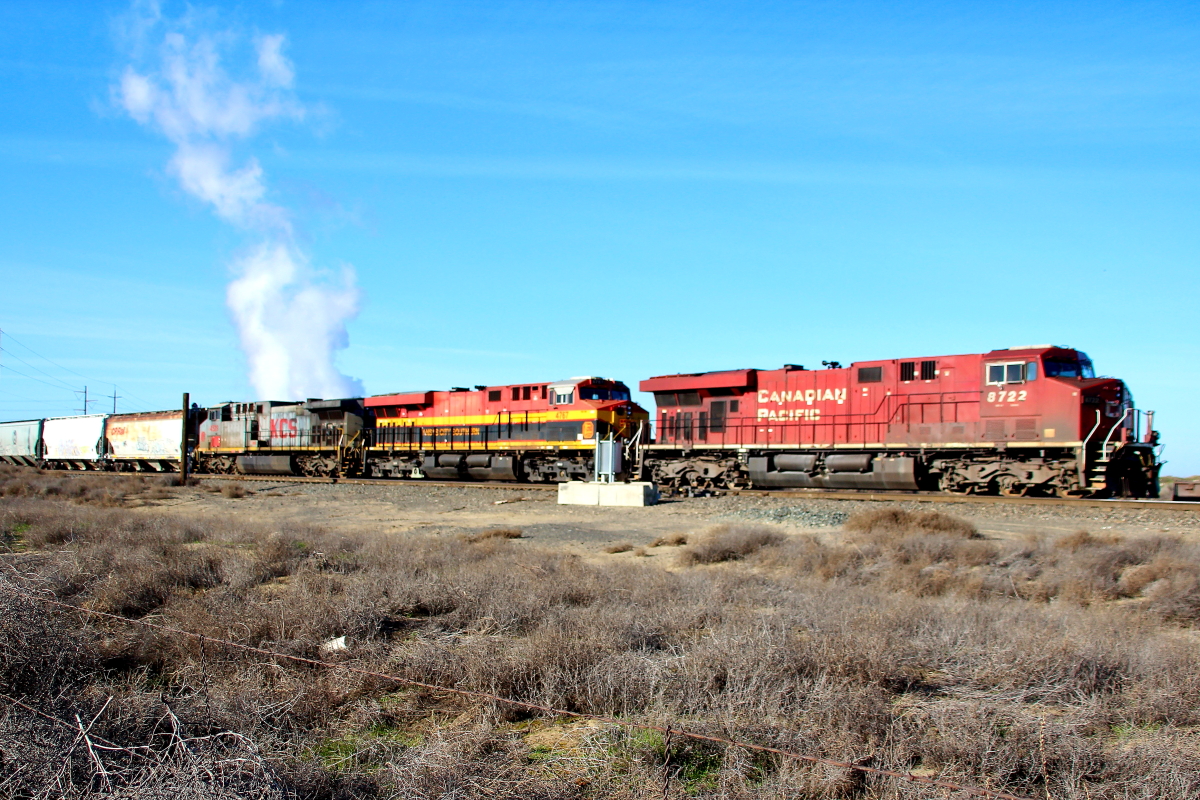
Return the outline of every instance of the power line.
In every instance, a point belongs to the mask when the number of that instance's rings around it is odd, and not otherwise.
[[[64,382],[34,365],[26,361],[11,351],[1,346],[0,347],[0,351],[9,355],[29,367],[44,375],[52,380],[62,383],[65,388],[74,389]]]
[[[85,379],[90,379],[88,377],[63,366],[42,355],[20,341],[15,339],[11,334],[0,329],[0,332],[9,339],[21,346],[38,357],[58,367],[63,370]]]
[[[48,402],[43,398],[33,398],[11,392],[6,385],[0,388],[0,403],[5,402],[25,402],[42,405]],[[9,401],[2,398],[11,398]]]
[[[28,379],[33,380],[56,389],[72,392],[77,391],[69,387],[53,384],[39,378],[27,375],[6,365],[0,365],[0,370],[7,371]]]
[[[6,331],[0,328],[0,335],[19,345],[37,357],[73,375],[99,383],[103,383],[108,381],[99,381],[70,369],[46,357],[14,337]],[[138,400],[143,406],[143,410],[153,408],[154,404],[130,392],[125,387],[114,384],[114,392],[118,388],[126,392],[126,399]],[[9,350],[3,350],[15,358],[53,379],[59,380],[25,361]],[[71,391],[75,391],[72,387]]]

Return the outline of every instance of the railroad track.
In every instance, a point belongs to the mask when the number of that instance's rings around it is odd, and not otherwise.
[[[217,480],[251,482],[281,482],[348,485],[372,485],[387,486],[406,485],[433,486],[520,491],[557,491],[557,484],[549,485],[497,481],[479,482],[457,481],[403,480],[391,478],[340,478],[274,475],[202,474],[192,474],[188,477],[206,480]]]
[[[728,491],[730,495],[753,497],[778,497],[841,500],[903,501],[925,503],[1005,504],[1055,506],[1078,508],[1166,509],[1188,508],[1189,504],[1168,500],[1096,499],[1072,498],[1048,498],[964,495],[935,492],[899,492],[849,491],[813,489],[774,489],[768,490],[741,489]],[[506,482],[402,481],[396,479],[346,478],[335,479],[322,477],[239,475],[193,475],[198,479],[221,480],[360,485],[414,485],[518,491],[556,491],[557,485]]]
[[[979,495],[965,495],[934,492],[888,492],[797,489],[777,490],[733,490],[730,494],[765,497],[774,496],[807,497],[818,499],[894,501],[940,503],[1001,504],[1060,506],[1076,508],[1170,509],[1187,508],[1188,504],[1177,501],[1161,500],[1018,497]]]

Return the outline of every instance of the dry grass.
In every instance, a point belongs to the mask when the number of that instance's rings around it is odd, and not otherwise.
[[[785,535],[765,526],[718,527],[684,550],[695,565],[667,572],[639,559],[588,560],[491,537],[470,548],[452,537],[343,536],[312,528],[250,528],[231,517],[196,522],[21,495],[0,504],[0,532],[22,538],[25,551],[5,556],[0,581],[0,690],[67,720],[97,716],[95,734],[154,756],[149,767],[120,752],[101,752],[122,796],[633,798],[662,797],[663,738],[602,725],[580,726],[345,672],[319,670],[162,634],[47,610],[33,598],[38,593],[272,650],[321,659],[320,643],[345,635],[351,646],[328,659],[439,685],[478,689],[533,703],[688,728],[822,756],[1066,800],[1196,796],[1199,791],[1200,663],[1191,626],[1198,553],[1177,539],[1124,540],[1077,535],[994,543],[944,522],[854,526],[844,540]],[[674,738],[670,796],[714,798],[925,797],[928,791],[901,781],[852,774]],[[0,796],[103,795],[88,748],[72,746],[75,734],[13,710],[0,718]]]
[[[967,521],[935,511],[923,511],[915,512],[897,509],[880,509],[875,511],[860,512],[851,516],[842,527],[848,532],[876,535],[920,533],[974,539],[980,536],[976,528]]]
[[[464,541],[474,544],[491,540],[498,540],[522,538],[524,532],[520,529],[514,528],[494,528],[467,535],[463,537]]]
[[[920,514],[886,511],[852,516],[840,537],[793,536],[755,562],[765,567],[799,572],[827,581],[886,588],[889,592],[927,596],[951,595],[971,599],[1014,597],[1042,603],[1061,601],[1083,604],[1124,601],[1166,620],[1200,620],[1200,547],[1173,536],[1149,536],[1126,540],[1116,536],[1079,531],[1062,536],[1037,536],[1015,541],[985,541],[969,523],[934,511]]]
[[[742,559],[766,547],[776,546],[785,540],[785,536],[778,530],[772,527],[763,525],[722,525],[709,530],[703,538],[680,552],[680,563],[685,565],[694,564],[709,564]]]
[[[667,546],[676,547],[685,545],[689,542],[687,535],[682,533],[675,533],[657,538],[651,545],[651,547],[658,547]]]
[[[235,483],[225,483],[220,488],[220,492],[225,498],[235,499],[245,497],[247,493],[245,488]]]
[[[179,475],[86,472],[72,473],[42,471],[27,467],[0,464],[0,498],[62,498],[76,503],[105,507],[141,506],[145,500],[164,499],[172,496],[171,488],[179,485]]]
[[[634,545],[630,542],[626,541],[619,542],[608,545],[603,548],[604,552],[608,554],[616,554],[628,552],[634,549]]]

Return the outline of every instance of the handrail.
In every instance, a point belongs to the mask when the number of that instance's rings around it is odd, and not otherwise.
[[[1096,422],[1092,429],[1082,442],[1081,451],[1086,454],[1086,449],[1089,441],[1099,427],[1101,422],[1101,413],[1099,409],[1095,409],[1096,417]]]
[[[1102,452],[1106,457],[1109,441],[1118,428],[1120,428],[1123,424],[1125,419],[1134,408],[1131,406],[1126,408],[1120,419],[1111,427],[1102,445]],[[1097,414],[1099,414],[1099,410],[1097,410]]]

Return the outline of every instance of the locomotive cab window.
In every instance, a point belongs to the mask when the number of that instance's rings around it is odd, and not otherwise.
[[[586,400],[612,400],[621,401],[629,399],[629,393],[622,390],[598,388],[582,388],[580,391],[580,398]]]
[[[1037,367],[1036,362],[1009,362],[987,365],[987,385],[1020,384],[1037,379]]]
[[[1080,353],[1078,360],[1066,359],[1045,359],[1045,373],[1047,377],[1080,378],[1095,378],[1094,369],[1091,360],[1084,354]]]

